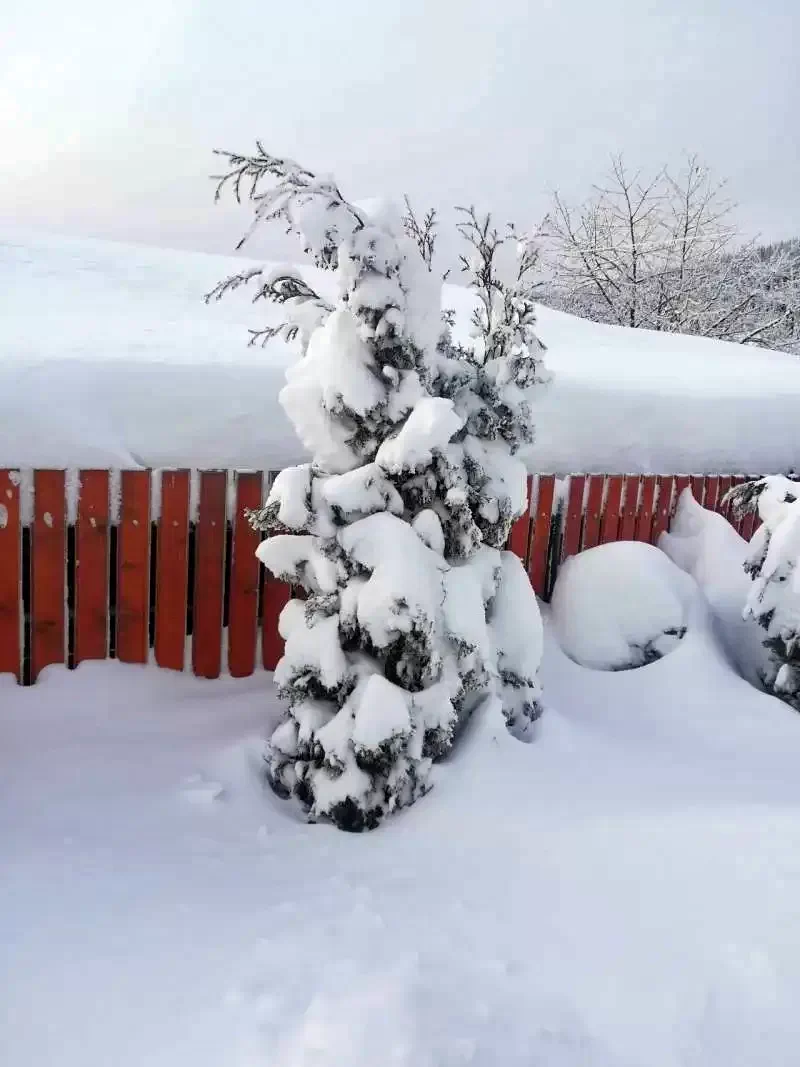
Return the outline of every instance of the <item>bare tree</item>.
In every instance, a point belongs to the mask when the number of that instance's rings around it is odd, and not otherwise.
[[[740,341],[746,343],[800,354],[800,240],[796,239],[771,245],[750,247],[746,256],[738,258],[734,281],[733,301],[735,305],[745,303]]]
[[[593,196],[577,210],[569,207],[557,192],[545,230],[547,261],[553,272],[551,294],[560,306],[623,325],[656,329],[680,329],[685,322],[702,318],[703,308],[697,303],[697,278],[706,276],[732,242],[736,232],[729,220],[732,205],[722,197],[723,185],[713,181],[708,170],[691,156],[682,174],[675,179],[665,168],[649,179],[628,172],[622,156],[614,157],[607,185],[595,187]]]
[[[552,274],[545,300],[560,308],[596,320],[634,327],[701,335],[754,344],[774,344],[797,312],[796,286],[789,270],[789,257],[779,253],[769,262],[760,256],[754,242],[742,243],[732,219],[733,205],[725,194],[725,183],[716,181],[707,167],[693,154],[676,177],[666,167],[650,178],[629,172],[621,156],[614,157],[607,184],[595,187],[593,195],[579,208],[571,208],[557,192],[545,226],[545,260]]]

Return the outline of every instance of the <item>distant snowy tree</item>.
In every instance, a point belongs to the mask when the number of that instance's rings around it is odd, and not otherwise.
[[[738,325],[738,335],[735,339],[744,343],[800,354],[800,239],[794,239],[767,245],[748,245],[734,253],[732,271],[727,299],[734,312]]]
[[[290,600],[279,620],[286,651],[275,672],[276,686],[289,705],[287,717],[272,735],[267,752],[267,776],[277,792],[298,797],[313,818],[328,817],[344,830],[372,829],[386,813],[411,803],[428,789],[432,761],[444,755],[478,700],[492,692],[511,693],[505,708],[510,728],[521,735],[538,710],[538,612],[534,598],[521,596],[517,570],[499,551],[514,517],[525,507],[524,467],[512,455],[530,432],[514,423],[531,415],[525,399],[537,378],[538,352],[527,320],[519,322],[497,349],[475,351],[470,358],[452,344],[440,313],[440,287],[397,213],[387,205],[355,205],[344,198],[335,184],[258,147],[253,157],[223,153],[230,167],[219,181],[218,195],[229,185],[239,198],[243,188],[255,207],[255,224],[278,219],[299,236],[317,267],[329,272],[328,297],[319,294],[311,276],[292,270],[247,270],[222,282],[209,298],[257,279],[257,296],[280,306],[285,316],[251,338],[264,341],[276,335],[297,342],[302,358],[289,369],[280,399],[313,461],[282,471],[251,522],[271,535],[259,546],[258,557],[279,578],[304,589],[307,598]],[[519,634],[526,624],[533,634],[527,647]],[[499,316],[492,329],[503,333]]]
[[[738,486],[728,496],[737,512],[756,511],[763,522],[752,538],[751,551],[745,566],[754,581],[743,616],[753,620],[767,632],[763,643],[770,653],[771,667],[762,674],[762,681],[767,689],[800,711],[800,482],[783,476],[772,476]]]
[[[598,321],[632,327],[691,334],[769,347],[793,346],[800,314],[797,260],[785,249],[775,248],[769,256],[752,241],[742,242],[732,219],[733,205],[724,197],[724,187],[695,156],[690,156],[676,178],[666,168],[648,179],[629,172],[621,156],[613,159],[609,181],[578,209],[570,208],[558,193],[545,226],[547,259],[552,276],[543,300],[560,309]]]

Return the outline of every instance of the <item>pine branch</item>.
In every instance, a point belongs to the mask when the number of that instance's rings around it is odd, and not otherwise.
[[[279,305],[294,301],[299,303],[312,302],[324,311],[330,312],[334,307],[321,298],[301,276],[290,270],[281,269],[270,273],[254,295],[253,302],[263,299]],[[204,296],[204,300],[208,305],[212,300],[219,301],[226,294],[246,285],[255,278],[265,276],[265,267],[251,268],[222,280],[217,286]]]
[[[411,204],[408,195],[405,195],[404,200],[406,207],[406,213],[403,217],[403,223],[406,234],[414,241],[429,272],[432,272],[438,229],[437,215],[435,209],[428,210],[420,221]]]
[[[315,199],[322,200],[326,211],[333,215],[341,213],[348,217],[351,232],[364,228],[367,220],[358,209],[344,198],[333,179],[322,179],[293,161],[272,155],[265,150],[261,142],[256,141],[256,154],[248,156],[217,149],[215,153],[228,161],[229,169],[216,177],[215,201],[219,200],[226,189],[231,188],[238,203],[242,202],[242,188],[246,187],[246,198],[255,204],[255,216],[251,225],[237,245],[238,250],[243,246],[261,222],[282,219],[286,222],[289,230],[303,236],[301,223],[293,216],[293,207],[304,205]],[[337,233],[329,229],[320,240],[309,242],[320,266],[335,265]]]

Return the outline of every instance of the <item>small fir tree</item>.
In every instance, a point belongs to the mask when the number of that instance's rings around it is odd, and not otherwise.
[[[401,215],[384,205],[357,206],[345,200],[335,183],[269,154],[260,146],[251,157],[224,153],[230,168],[219,180],[218,194],[230,185],[239,199],[243,188],[255,206],[255,224],[278,218],[302,239],[305,250],[326,275],[249,269],[221,283],[209,298],[258,279],[257,297],[281,306],[286,318],[252,334],[262,344],[275,335],[297,343],[302,357],[290,368],[280,399],[313,461],[281,472],[251,522],[271,535],[259,548],[259,558],[279,578],[304,589],[306,597],[289,601],[278,622],[286,647],[274,679],[289,712],[270,740],[266,757],[269,780],[278,793],[297,796],[313,818],[328,817],[345,830],[372,828],[387,812],[411,803],[428,789],[431,763],[449,750],[459,725],[496,683],[514,693],[506,715],[519,734],[537,711],[538,613],[533,595],[520,602],[519,575],[498,550],[525,501],[524,467],[513,456],[527,432],[512,428],[513,419],[530,415],[524,399],[536,378],[538,350],[522,332],[495,352],[473,344],[470,357],[441,328],[439,284],[405,231]],[[527,622],[508,619],[512,610],[527,612],[532,647],[499,648],[495,637]]]

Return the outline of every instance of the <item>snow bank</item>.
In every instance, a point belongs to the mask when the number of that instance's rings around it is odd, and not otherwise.
[[[759,684],[759,678],[767,665],[767,653],[763,646],[764,634],[759,627],[743,619],[743,613],[753,582],[743,569],[749,546],[723,516],[703,509],[687,488],[682,494],[668,533],[659,538],[659,546],[675,564],[696,580],[713,613],[725,648],[741,674],[753,684]]]
[[[480,709],[427,799],[371,835],[354,836],[304,822],[260,784],[263,737],[280,714],[268,675],[213,682],[133,666],[83,664],[78,670],[48,669],[37,686],[23,690],[0,677],[0,841],[0,1061],[4,1067],[290,1067],[532,1067],[754,1067],[793,1067],[800,1042],[800,864],[800,716],[742,682],[726,662],[707,619],[698,618],[676,652],[643,671],[591,673],[564,657],[545,626],[544,684],[549,706],[532,746],[511,739],[498,708]]]
[[[696,587],[658,548],[640,542],[617,542],[592,549],[568,559],[559,571],[551,602],[552,619],[562,648],[571,659],[584,666],[600,670],[620,670],[640,666],[658,659],[672,651],[686,632],[689,605]]]
[[[9,234],[0,243],[0,289],[3,301],[0,323],[0,466],[109,466],[279,468],[307,460],[277,399],[290,356],[279,340],[264,349],[247,347],[247,327],[263,326],[269,308],[251,305],[245,290],[209,307],[201,299],[221,278],[244,267],[246,260],[66,238]],[[772,471],[791,468],[800,453],[800,361],[784,354],[749,350],[721,342],[596,325],[541,307],[537,331],[548,348],[547,361],[556,378],[536,412],[538,440],[529,458],[532,468],[543,471],[699,472]],[[466,330],[471,304],[466,290],[447,286],[442,302],[458,310],[458,330]]]

